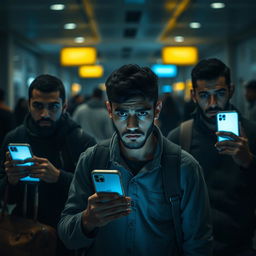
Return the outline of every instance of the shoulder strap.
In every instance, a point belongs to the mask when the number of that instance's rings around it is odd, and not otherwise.
[[[110,140],[105,140],[97,144],[95,149],[93,158],[92,159],[91,167],[91,171],[95,169],[105,169],[108,167],[109,157],[110,152],[109,149]]]
[[[171,203],[171,207],[174,225],[175,230],[176,234],[177,243],[179,254],[182,255],[183,235],[182,227],[181,222],[180,203],[181,199],[180,176],[181,156],[181,147],[171,142],[164,138],[163,143],[163,149],[162,166],[161,170],[164,189],[166,199],[168,203]]]
[[[192,135],[192,129],[194,120],[192,119],[186,121],[181,123],[180,128],[180,133],[179,140],[181,148],[186,151],[189,152],[190,150]]]

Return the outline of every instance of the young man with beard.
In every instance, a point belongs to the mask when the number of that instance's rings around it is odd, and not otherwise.
[[[194,118],[185,124],[183,124],[169,133],[168,138],[175,143],[183,145],[198,161],[203,168],[206,183],[208,187],[213,219],[214,256],[247,256],[256,255],[255,251],[252,248],[252,239],[255,228],[255,213],[256,199],[255,195],[256,189],[255,183],[256,179],[256,166],[255,162],[256,146],[256,128],[254,124],[243,118],[239,113],[240,127],[240,137],[228,132],[217,132],[216,121],[216,115],[218,111],[237,110],[229,103],[234,91],[230,76],[230,70],[224,63],[217,59],[207,59],[199,62],[193,69],[191,74],[193,87],[192,92],[192,96],[197,108],[194,114]],[[217,136],[223,136],[228,137],[232,140],[217,142]]]
[[[176,185],[181,187],[180,207],[178,213],[181,220],[182,246],[182,255],[204,256],[211,255],[211,227],[209,217],[209,209],[207,192],[199,165],[190,155],[183,151],[178,153],[181,158],[180,164],[176,166],[168,166],[164,157],[169,149],[175,150],[180,148],[163,137],[160,131],[154,124],[154,120],[158,118],[161,108],[161,103],[158,99],[158,87],[156,75],[148,68],[130,64],[124,66],[113,72],[107,80],[106,85],[108,99],[107,110],[115,128],[115,132],[106,147],[108,153],[105,168],[118,170],[122,177],[125,195],[122,197],[114,193],[95,193],[92,182],[91,175],[92,168],[97,169],[101,168],[104,156],[98,154],[100,145],[91,148],[81,155],[70,189],[69,196],[58,227],[59,235],[68,248],[84,248],[88,256],[98,256],[109,255],[116,256],[137,255],[158,256],[178,255],[178,243],[176,242],[175,221],[172,214],[170,201],[165,200],[164,182],[162,177],[164,165],[170,173],[177,170],[180,182]]]
[[[72,179],[76,164],[81,153],[91,146],[95,144],[95,139],[84,133],[80,126],[73,122],[65,112],[66,106],[65,89],[63,83],[56,77],[49,75],[39,75],[31,84],[29,88],[29,114],[22,125],[13,130],[6,135],[0,156],[1,158],[0,181],[2,191],[8,182],[10,191],[10,202],[17,204],[14,212],[21,216],[24,191],[24,183],[19,180],[28,175],[32,177],[40,178],[39,187],[39,199],[38,220],[43,223],[56,227],[62,210],[66,201],[70,184]],[[34,158],[27,160],[35,164],[30,167],[17,167],[11,158],[7,148],[8,143],[26,143],[30,144]],[[34,186],[28,183],[28,216],[33,217]]]

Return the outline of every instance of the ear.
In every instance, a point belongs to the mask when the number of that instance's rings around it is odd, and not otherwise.
[[[64,103],[63,107],[62,105],[62,112],[65,113],[67,109],[67,103]]]
[[[110,102],[108,101],[105,102],[108,113],[110,118],[112,119],[113,115],[112,117],[112,107]]]
[[[197,103],[196,94],[195,90],[193,89],[190,90],[191,96],[191,97],[194,103]]]
[[[229,97],[230,99],[233,95],[235,91],[235,87],[234,84],[231,84],[230,86],[229,93]]]
[[[155,120],[159,118],[159,115],[161,111],[162,107],[162,101],[157,101],[155,108],[154,117]]]

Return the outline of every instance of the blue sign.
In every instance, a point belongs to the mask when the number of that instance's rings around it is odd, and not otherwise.
[[[175,77],[177,74],[177,66],[175,65],[166,65],[160,64],[156,64],[151,67],[151,68],[154,73],[159,77],[164,78],[162,77],[168,78]]]

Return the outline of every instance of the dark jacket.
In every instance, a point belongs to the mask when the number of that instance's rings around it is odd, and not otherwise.
[[[46,224],[56,227],[59,218],[67,197],[69,188],[78,159],[81,153],[91,146],[95,144],[94,138],[84,133],[80,126],[70,119],[68,115],[64,114],[61,118],[54,132],[51,136],[45,137],[40,136],[35,133],[31,124],[31,116],[27,117],[23,125],[18,126],[15,130],[9,132],[5,138],[0,158],[1,162],[0,177],[0,181],[2,193],[6,179],[3,163],[8,143],[30,143],[32,151],[35,156],[46,158],[57,168],[61,170],[60,176],[57,183],[47,183],[43,181],[40,181],[39,186],[39,199],[38,220]],[[15,212],[20,215],[22,206],[24,185],[21,181],[19,184],[14,186],[10,185],[11,191],[10,201],[17,204]],[[34,186],[30,185],[28,189],[28,194],[29,198],[28,203],[28,215],[32,216],[33,212],[32,208],[33,204],[32,194],[34,193]]]
[[[256,180],[256,168],[255,159],[251,166],[247,169],[239,167],[233,160],[231,156],[218,154],[214,144],[218,141],[214,131],[209,130],[199,119],[199,112],[194,116],[194,122],[192,132],[192,138],[189,152],[198,160],[203,169],[205,178],[209,193],[211,208],[212,206],[214,245],[214,255],[232,255],[252,246],[252,239],[255,226],[255,217],[254,212],[256,204],[256,188],[255,184]],[[240,116],[241,123],[248,138],[251,152],[255,155],[256,151],[256,124],[250,122]],[[169,133],[168,138],[175,143],[180,144],[180,126]]]

